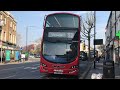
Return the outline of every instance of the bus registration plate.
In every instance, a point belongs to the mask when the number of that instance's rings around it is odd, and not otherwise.
[[[54,74],[63,74],[63,70],[54,70]]]

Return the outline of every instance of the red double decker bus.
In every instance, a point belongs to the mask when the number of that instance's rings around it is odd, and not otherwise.
[[[65,13],[55,13],[47,15],[45,19],[43,36],[41,45],[40,64],[40,72],[43,73],[60,74],[70,75],[74,75],[77,76],[79,72],[79,65],[80,47],[80,16],[76,15],[77,14]]]

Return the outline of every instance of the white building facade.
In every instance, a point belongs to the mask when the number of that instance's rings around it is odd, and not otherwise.
[[[120,42],[119,44],[120,40],[117,39],[119,38],[116,38],[116,32],[120,30],[120,11],[111,11],[110,14],[107,24],[106,28],[105,37],[106,41],[105,42],[105,46],[106,56],[105,54],[106,58],[106,59],[113,60],[116,64],[118,62],[120,54],[119,52],[120,52],[119,48],[120,44]]]

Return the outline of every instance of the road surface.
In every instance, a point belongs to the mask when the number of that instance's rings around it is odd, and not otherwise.
[[[30,62],[24,63],[14,64],[0,65],[0,79],[74,79],[74,77],[63,75],[53,75],[43,74],[39,72],[39,66],[40,64],[39,59],[37,60],[31,60],[34,62]],[[87,61],[81,61],[80,66],[80,72],[79,77],[84,73],[87,67]]]

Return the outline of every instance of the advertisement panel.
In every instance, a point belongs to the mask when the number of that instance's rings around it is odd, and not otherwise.
[[[5,54],[6,56],[5,60],[8,61],[10,61],[10,55],[11,51],[9,50],[5,50]]]
[[[19,60],[19,58],[20,52],[19,51],[15,51],[15,60]]]

